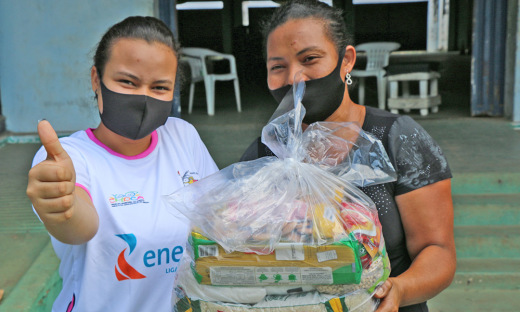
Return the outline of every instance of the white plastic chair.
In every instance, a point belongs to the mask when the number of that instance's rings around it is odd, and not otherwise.
[[[359,99],[359,104],[364,105],[365,95],[365,77],[377,77],[378,101],[378,107],[384,110],[386,102],[386,91],[387,81],[385,68],[389,63],[389,57],[391,52],[399,49],[400,44],[396,42],[371,42],[360,44],[355,47],[356,51],[365,51],[367,58],[366,68],[363,70],[351,70],[351,76],[359,78],[359,85],[358,89]]]
[[[215,109],[215,81],[226,81],[233,80],[238,112],[241,112],[240,92],[235,59],[233,55],[220,53],[209,49],[201,48],[190,48],[186,47],[181,49],[181,58],[189,63],[191,70],[191,77],[189,103],[189,107],[188,114],[192,112],[193,101],[195,86],[197,82],[203,81],[205,86],[206,93],[207,109],[208,115],[214,115]],[[219,74],[209,73],[206,66],[206,57],[211,61],[224,60],[224,59],[229,61],[230,73]]]

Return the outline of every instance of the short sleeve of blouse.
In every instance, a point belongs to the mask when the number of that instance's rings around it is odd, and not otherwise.
[[[400,195],[436,182],[447,179],[452,177],[450,169],[446,158],[437,142],[416,122],[408,116],[400,116],[391,127],[388,138],[389,148],[394,157],[397,172],[396,195]]]

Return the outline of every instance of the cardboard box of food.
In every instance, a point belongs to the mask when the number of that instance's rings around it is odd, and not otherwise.
[[[346,239],[332,244],[320,246],[314,246],[292,243],[280,243],[271,254],[263,255],[252,253],[232,252],[228,253],[217,243],[193,231],[190,240],[191,252],[194,260],[192,270],[198,282],[202,284],[212,285],[247,286],[278,285],[282,286],[301,285],[352,284],[358,284],[360,281],[362,269],[358,254],[359,244],[355,239]]]

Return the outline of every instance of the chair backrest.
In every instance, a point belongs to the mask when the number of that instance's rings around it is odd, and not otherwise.
[[[181,60],[185,61],[189,64],[191,75],[192,82],[202,81],[203,77],[203,70],[202,65],[203,67],[202,61],[198,58],[193,57],[189,56],[181,56]]]
[[[206,65],[206,56],[214,60],[222,60],[224,59],[229,61],[230,65],[230,70],[231,74],[236,74],[236,67],[235,60],[234,56],[230,54],[226,54],[211,50],[206,48],[190,47],[185,47],[180,49],[180,54],[189,59],[195,58],[200,60],[200,64],[201,74],[204,76],[209,74]],[[194,61],[190,62],[190,67],[193,62]],[[217,75],[216,73],[212,75]]]
[[[400,49],[400,44],[396,42],[369,42],[367,43],[359,44],[354,48],[358,51],[365,51],[367,56],[366,70],[370,70],[381,69],[385,67],[389,64],[389,58],[390,52]]]
[[[184,54],[189,56],[198,57],[202,57],[220,55],[221,53],[219,52],[204,48],[186,47],[182,48],[181,49],[181,54]]]

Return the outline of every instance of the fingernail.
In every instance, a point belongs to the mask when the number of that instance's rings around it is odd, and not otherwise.
[[[40,119],[38,121],[39,124],[41,121],[47,120],[44,118]]]

